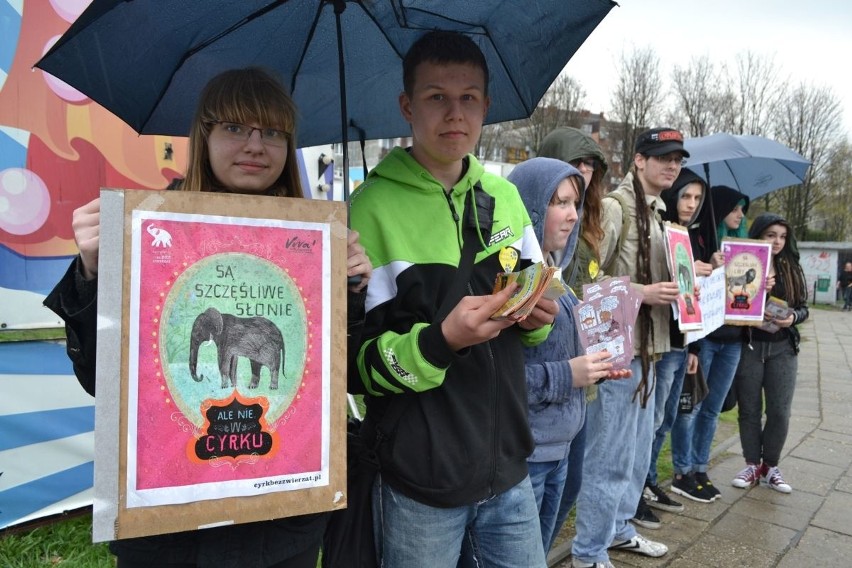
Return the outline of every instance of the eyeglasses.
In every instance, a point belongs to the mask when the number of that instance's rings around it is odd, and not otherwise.
[[[581,158],[570,161],[569,163],[576,168],[580,169],[581,164],[584,165],[589,169],[593,171],[596,169],[598,163],[597,159],[589,157]]]
[[[226,121],[220,121],[216,120],[209,123],[221,126],[221,132],[226,139],[235,142],[245,142],[250,138],[254,131],[258,131],[260,134],[261,142],[265,145],[275,147],[283,147],[287,144],[288,138],[288,133],[282,130],[265,127],[252,127],[244,124]]]
[[[680,154],[676,153],[669,154],[660,156],[650,156],[663,164],[672,164],[683,167],[686,163],[686,159]]]

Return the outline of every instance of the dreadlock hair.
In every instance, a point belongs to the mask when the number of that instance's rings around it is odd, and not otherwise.
[[[780,275],[786,289],[786,300],[789,305],[801,305],[807,301],[808,294],[805,277],[803,270],[799,262],[791,254],[787,253],[785,249],[773,258],[773,263],[776,273]]]
[[[636,223],[638,238],[638,250],[636,272],[638,283],[645,284],[653,283],[651,268],[650,240],[649,212],[645,198],[645,194],[634,163],[631,169],[633,173],[633,184],[636,212]],[[645,408],[653,388],[648,389],[648,378],[650,373],[651,359],[647,346],[653,343],[654,337],[650,306],[642,302],[636,322],[639,330],[640,353],[642,368],[642,377],[632,399],[639,397],[642,408]]]

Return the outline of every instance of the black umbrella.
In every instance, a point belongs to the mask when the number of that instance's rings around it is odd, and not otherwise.
[[[344,171],[348,171],[347,141],[351,138],[382,139],[408,135],[409,128],[400,115],[396,100],[402,88],[401,59],[413,42],[429,29],[454,30],[468,35],[480,46],[489,64],[491,105],[487,122],[492,123],[528,117],[564,65],[616,3],[609,0],[272,0],[149,0],[143,1],[95,0],[36,66],[68,83],[115,114],[141,134],[186,135],[202,88],[213,76],[227,69],[258,65],[274,70],[288,83],[302,118],[297,139],[303,147],[343,141]],[[344,196],[348,195],[348,176],[344,174]]]

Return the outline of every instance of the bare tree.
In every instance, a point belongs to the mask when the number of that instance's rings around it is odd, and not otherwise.
[[[546,135],[556,128],[564,126],[580,126],[579,116],[586,94],[580,83],[568,75],[561,74],[552,84],[539,103],[535,111],[526,122],[529,130],[529,146],[537,151]]]
[[[816,182],[822,198],[815,208],[812,217],[812,226],[816,225],[824,231],[829,239],[839,241],[852,240],[852,147],[847,140],[843,140],[835,148],[829,157]]]
[[[511,129],[511,122],[504,122],[483,126],[479,141],[475,153],[479,159],[486,160],[504,161],[503,153],[504,133]]]
[[[580,126],[580,113],[586,94],[580,83],[574,79],[563,74],[556,79],[545,93],[530,118],[485,126],[481,135],[477,155],[491,160],[499,153],[502,159],[510,162],[516,160],[502,155],[507,151],[514,154],[527,154],[537,151],[546,135],[556,128],[562,126]]]
[[[707,55],[692,59],[687,67],[675,66],[671,75],[673,92],[675,103],[669,124],[679,128],[691,137],[700,137],[718,131],[723,123],[726,112],[730,107],[728,90],[724,87],[722,75]]]
[[[778,140],[811,161],[811,167],[803,184],[786,189],[778,195],[784,214],[796,231],[804,231],[813,208],[823,197],[820,184],[816,183],[817,177],[821,174],[838,145],[845,138],[841,128],[842,111],[840,102],[828,87],[817,88],[806,84],[800,84],[777,105],[775,132]]]
[[[626,170],[633,160],[635,141],[639,133],[648,128],[653,120],[659,115],[663,99],[659,68],[659,58],[651,47],[639,48],[629,53],[623,52],[620,59],[617,85],[611,99],[611,107],[612,121],[616,123],[612,131],[621,141],[620,156]]]
[[[735,134],[751,134],[764,136],[771,130],[771,120],[777,103],[782,96],[785,89],[784,83],[779,76],[779,71],[772,58],[767,59],[749,51],[736,56],[737,74],[732,80],[733,85],[731,89],[730,98],[733,114],[725,130]]]

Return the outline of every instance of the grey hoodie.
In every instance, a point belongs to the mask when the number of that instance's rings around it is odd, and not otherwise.
[[[571,127],[559,127],[550,132],[544,139],[538,152],[538,156],[554,158],[568,162],[588,156],[596,158],[599,164],[592,175],[590,187],[595,187],[601,194],[605,193],[608,184],[605,180],[608,167],[605,156],[593,138],[581,130]],[[592,282],[597,278],[600,266],[600,260],[596,246],[592,246],[591,241],[593,237],[585,234],[590,227],[586,224],[575,249],[573,258],[565,270],[563,276],[566,282],[577,293],[581,290],[583,285]],[[586,211],[584,221],[589,222],[589,211]]]
[[[583,354],[572,309],[578,300],[568,291],[559,299],[560,309],[547,340],[538,346],[525,348],[526,361],[525,365],[529,406],[529,420],[536,447],[528,461],[538,462],[557,461],[566,458],[570,444],[585,422],[585,394],[583,388],[573,388],[573,377],[568,360]],[[581,190],[581,204],[578,210],[578,220],[563,250],[557,255],[560,268],[564,268],[571,259],[579,237],[584,181],[578,170],[563,161],[547,158],[534,158],[518,165],[507,178],[518,188],[533,224],[535,234],[541,244],[548,205],[559,183],[569,176],[577,176]]]

